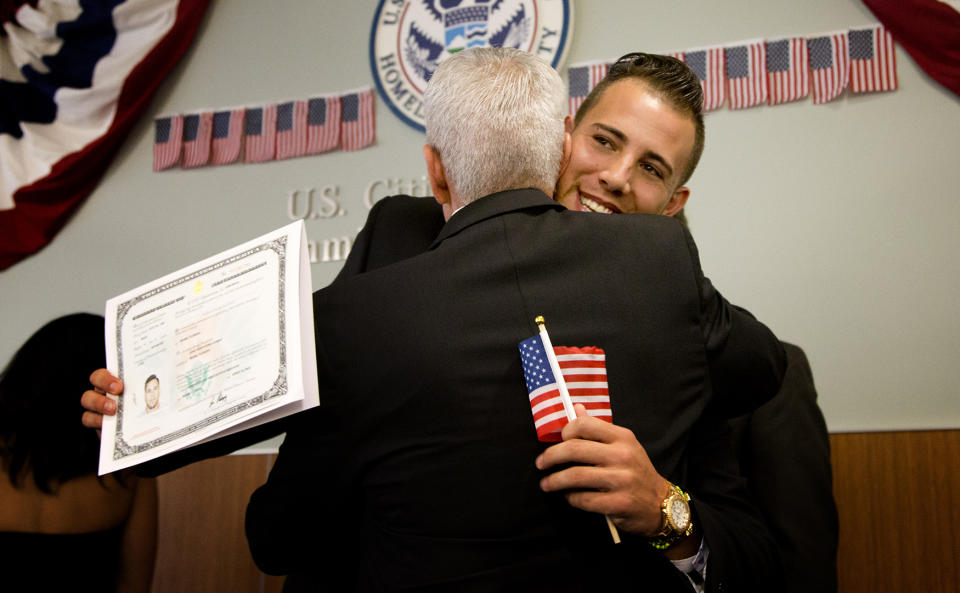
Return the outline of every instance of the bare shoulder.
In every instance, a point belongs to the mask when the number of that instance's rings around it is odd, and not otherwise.
[[[52,495],[39,491],[30,476],[20,488],[14,488],[5,474],[0,476],[0,499],[5,501],[0,507],[0,531],[17,531],[43,533],[83,533],[110,529],[123,523],[129,513],[138,479],[133,477],[122,482],[109,475],[100,480],[94,475],[77,478],[60,485]]]

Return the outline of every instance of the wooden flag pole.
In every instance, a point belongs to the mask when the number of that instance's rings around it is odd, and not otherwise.
[[[551,369],[556,381],[560,395],[568,421],[572,421],[576,419],[576,415],[572,400],[567,389],[565,381],[551,342],[545,326],[545,321],[543,316],[538,316],[534,319],[539,328],[539,332]],[[609,530],[614,543],[618,545],[621,541],[618,530],[608,515],[604,515]]]

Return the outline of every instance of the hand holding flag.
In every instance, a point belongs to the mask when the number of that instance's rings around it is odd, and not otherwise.
[[[577,393],[581,404],[589,404],[600,412],[592,415],[602,416],[612,423],[603,352],[601,348],[580,349],[563,347],[554,348],[545,327],[544,318],[539,315],[535,320],[539,327],[539,334],[519,343],[531,406],[539,441],[561,441],[560,432],[565,425],[577,417],[572,398],[565,379],[570,373],[579,378],[585,376],[592,378],[602,375],[602,381],[590,380],[585,388],[578,381],[575,388],[589,393]],[[620,536],[611,519],[604,515],[614,543],[620,543]],[[557,354],[565,357],[565,362],[573,363],[563,368]],[[583,350],[590,350],[584,361]]]

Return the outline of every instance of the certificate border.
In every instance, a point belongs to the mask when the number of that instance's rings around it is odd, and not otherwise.
[[[137,445],[132,445],[126,442],[123,435],[123,420],[124,398],[119,398],[113,454],[114,461],[143,452],[172,441],[274,398],[288,393],[286,350],[286,330],[285,272],[287,256],[287,236],[283,235],[173,280],[118,305],[116,323],[116,339],[118,358],[118,373],[122,378],[124,365],[122,342],[122,323],[133,306],[142,301],[222,267],[229,265],[258,253],[269,250],[277,253],[279,260],[279,366],[278,375],[270,388],[260,395],[246,399],[232,407],[222,410],[195,423],[147,442]]]

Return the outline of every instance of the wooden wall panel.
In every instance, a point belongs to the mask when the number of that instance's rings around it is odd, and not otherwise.
[[[935,431],[833,434],[831,438],[834,489],[840,517],[839,593],[900,593],[907,591],[960,593],[960,431]],[[170,593],[186,591],[230,591],[234,593],[280,593],[282,578],[264,576],[252,562],[243,531],[244,510],[251,492],[264,482],[274,455],[229,456],[198,463],[159,478],[160,504],[160,537],[153,593]]]
[[[938,431],[834,434],[831,438],[834,491],[840,518],[840,542],[838,554],[840,593],[898,593],[909,591],[956,593],[960,590],[960,431]]]
[[[244,513],[250,494],[265,481],[274,456],[259,455],[220,457],[197,463],[158,478],[159,502],[159,535],[157,560],[152,593],[211,592],[228,591],[232,593],[272,593],[280,591],[283,579],[265,575],[258,570],[251,558],[244,533]]]

